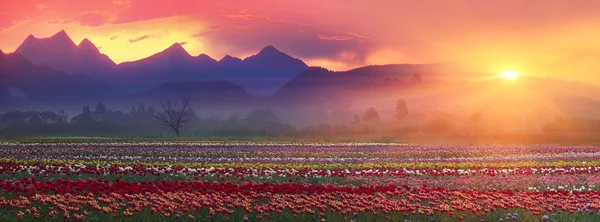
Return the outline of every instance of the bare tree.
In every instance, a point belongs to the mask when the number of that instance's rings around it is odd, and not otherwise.
[[[164,100],[160,102],[162,110],[154,112],[154,118],[158,121],[160,125],[167,127],[174,131],[177,137],[180,137],[180,130],[185,124],[191,120],[192,113],[188,111],[188,107],[190,100],[190,96],[183,96],[180,101],[174,100]]]

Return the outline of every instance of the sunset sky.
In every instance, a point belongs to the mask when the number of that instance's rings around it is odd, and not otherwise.
[[[204,52],[217,60],[228,54],[242,58],[255,53],[267,45],[271,45],[314,66],[323,66],[336,70],[343,70],[371,64],[456,62],[464,64],[477,71],[495,73],[510,71],[526,75],[539,75],[600,82],[600,1],[594,0],[434,0],[304,0],[300,1],[264,0],[226,0],[214,1],[192,0],[104,0],[84,1],[60,0],[0,0],[0,50],[12,53],[29,34],[39,37],[47,37],[64,28],[77,45],[83,38],[88,38],[117,63],[144,58],[164,49],[176,42],[184,43],[184,47],[194,56]]]

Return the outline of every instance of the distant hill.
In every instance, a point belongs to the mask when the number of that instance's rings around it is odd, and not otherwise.
[[[196,81],[192,82],[182,82],[166,83],[156,88],[150,90],[142,94],[143,95],[157,98],[180,95],[187,95],[192,96],[197,100],[205,101],[211,103],[218,103],[226,101],[228,102],[249,100],[251,97],[243,88],[234,84],[224,81]]]
[[[417,77],[418,81],[437,79],[442,77],[446,72],[443,65],[433,64],[401,64],[395,65],[369,66],[341,72],[337,72],[318,67],[312,67],[299,74],[288,82],[274,94],[274,99],[281,102],[296,103],[300,103],[310,98],[310,102],[329,102],[335,100],[339,101],[341,97],[348,98],[358,96],[362,94],[381,91],[384,92],[390,87],[404,87],[413,83],[413,76]]]
[[[163,100],[177,101],[184,96],[190,96],[192,107],[198,107],[197,111],[204,113],[209,112],[219,113],[225,111],[231,112],[231,110],[243,109],[255,104],[256,100],[254,97],[247,93],[245,89],[235,84],[224,81],[190,81],[186,82],[170,82],[146,91],[127,96],[117,100],[118,104],[125,106],[130,106],[142,102],[156,106]]]

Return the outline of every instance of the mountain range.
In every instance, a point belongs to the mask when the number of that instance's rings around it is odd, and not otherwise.
[[[147,90],[167,82],[199,81],[223,80],[237,84],[252,92],[268,94],[273,92],[294,76],[308,67],[302,60],[290,56],[278,50],[272,46],[268,46],[261,50],[258,54],[242,59],[234,57],[228,55],[218,61],[205,54],[194,56],[190,55],[179,43],[175,43],[166,49],[151,56],[136,61],[126,62],[117,65],[107,56],[100,53],[97,47],[86,38],[77,46],[63,29],[57,33],[48,38],[37,38],[32,35],[28,36],[15,52],[20,54],[35,64],[40,65],[47,65],[57,70],[72,74],[84,74],[102,81],[118,86],[131,92]]]

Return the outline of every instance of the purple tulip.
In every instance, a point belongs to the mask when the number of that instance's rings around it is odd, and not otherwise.
[[[542,217],[542,221],[545,222],[547,222],[549,220],[549,216],[545,215]]]

